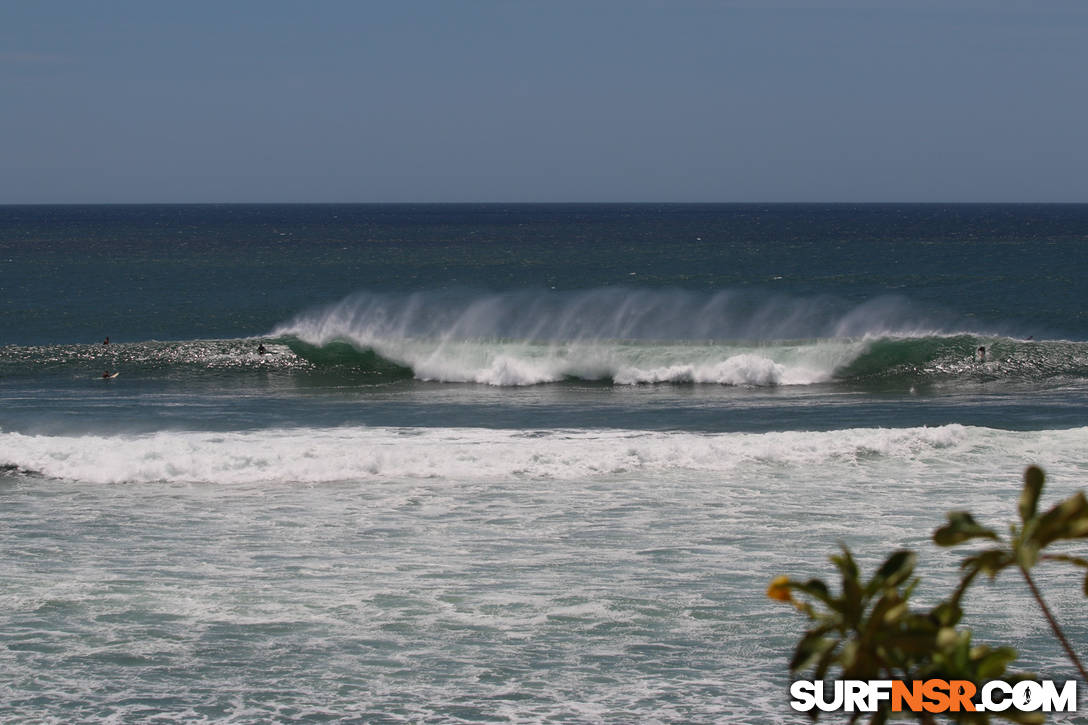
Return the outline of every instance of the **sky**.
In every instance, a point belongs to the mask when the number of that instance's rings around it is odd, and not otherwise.
[[[1088,1],[870,0],[866,2],[685,0],[190,0],[183,2],[54,0],[0,2],[0,203],[309,202],[1088,202]]]

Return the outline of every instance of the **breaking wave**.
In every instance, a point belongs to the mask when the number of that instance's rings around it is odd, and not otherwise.
[[[406,380],[521,386],[568,381],[596,381],[620,385],[657,384],[713,384],[735,386],[777,386],[895,381],[910,384],[948,379],[1042,383],[1088,379],[1088,343],[1056,340],[1025,340],[985,331],[964,331],[952,322],[917,316],[906,299],[884,298],[851,307],[825,298],[797,299],[730,293],[702,295],[686,292],[604,289],[573,293],[522,292],[484,295],[457,291],[395,295],[360,294],[302,314],[272,331],[266,338],[22,347],[0,347],[0,377],[62,376],[74,379],[101,378],[103,369],[120,370],[125,376],[241,380],[238,375],[316,374],[346,383]],[[977,355],[979,347],[987,348],[984,360]]]
[[[574,380],[604,381],[619,384],[664,383],[706,383],[747,386],[799,385],[874,378],[942,376],[1044,378],[1062,375],[1083,376],[1088,372],[1088,348],[1083,343],[1026,341],[984,332],[956,332],[952,321],[919,316],[905,298],[887,297],[852,306],[827,298],[800,299],[728,292],[706,295],[677,291],[602,289],[573,293],[517,292],[484,295],[465,292],[442,292],[401,295],[356,294],[330,306],[305,313],[272,331],[297,355],[319,365],[346,365],[377,373],[409,375],[420,380],[514,386]],[[989,348],[985,361],[975,355],[980,345]]]

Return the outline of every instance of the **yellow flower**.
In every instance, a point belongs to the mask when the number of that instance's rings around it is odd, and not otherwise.
[[[767,596],[772,599],[779,601],[788,602],[792,602],[792,596],[789,585],[789,578],[783,574],[774,578],[771,582],[767,590]]]

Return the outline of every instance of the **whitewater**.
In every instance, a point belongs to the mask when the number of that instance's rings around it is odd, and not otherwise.
[[[174,719],[243,722],[258,720],[404,721],[437,720],[796,722],[781,706],[786,680],[781,665],[796,630],[790,615],[764,597],[768,572],[804,576],[825,568],[836,541],[849,541],[866,567],[895,545],[917,547],[930,568],[922,598],[931,601],[955,584],[955,557],[929,548],[923,522],[938,522],[948,507],[968,504],[983,520],[1008,520],[1024,459],[1047,466],[1053,499],[1074,491],[1088,466],[1088,428],[1014,433],[955,425],[934,428],[731,434],[653,433],[624,430],[507,431],[488,429],[284,429],[210,435],[196,432],[65,437],[0,433],[7,464],[2,491],[9,524],[2,535],[5,614],[3,712],[10,721],[35,720],[44,709],[82,720]],[[1016,642],[1029,666],[1068,675],[1026,597],[983,587],[973,603],[977,637]],[[1045,590],[1078,639],[1088,634],[1076,618],[1079,587],[1054,580]]]
[[[106,484],[166,482],[236,485],[295,482],[306,485],[344,481],[445,478],[497,482],[511,479],[565,481],[622,476],[731,476],[742,470],[774,471],[781,467],[834,466],[851,470],[868,458],[906,462],[938,454],[977,464],[996,454],[1036,458],[1043,443],[1053,445],[1058,458],[1075,450],[1084,441],[1084,431],[1079,429],[1041,440],[1039,434],[1002,434],[998,431],[953,425],[935,428],[850,430],[822,433],[710,434],[599,430],[514,431],[482,429],[400,429],[350,428],[266,430],[229,433],[171,432],[129,436],[30,436],[18,433],[0,433],[6,465],[28,474]]]

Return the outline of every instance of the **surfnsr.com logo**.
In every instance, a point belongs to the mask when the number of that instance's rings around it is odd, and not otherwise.
[[[952,712],[1002,712],[1011,708],[1024,712],[1075,712],[1077,704],[1077,681],[1065,681],[1060,688],[1053,680],[1008,682],[995,680],[978,687],[970,681],[931,679],[914,681],[882,680],[795,681],[790,687],[791,707],[801,713],[814,710],[868,713],[883,709],[887,703],[891,712],[937,713]]]

